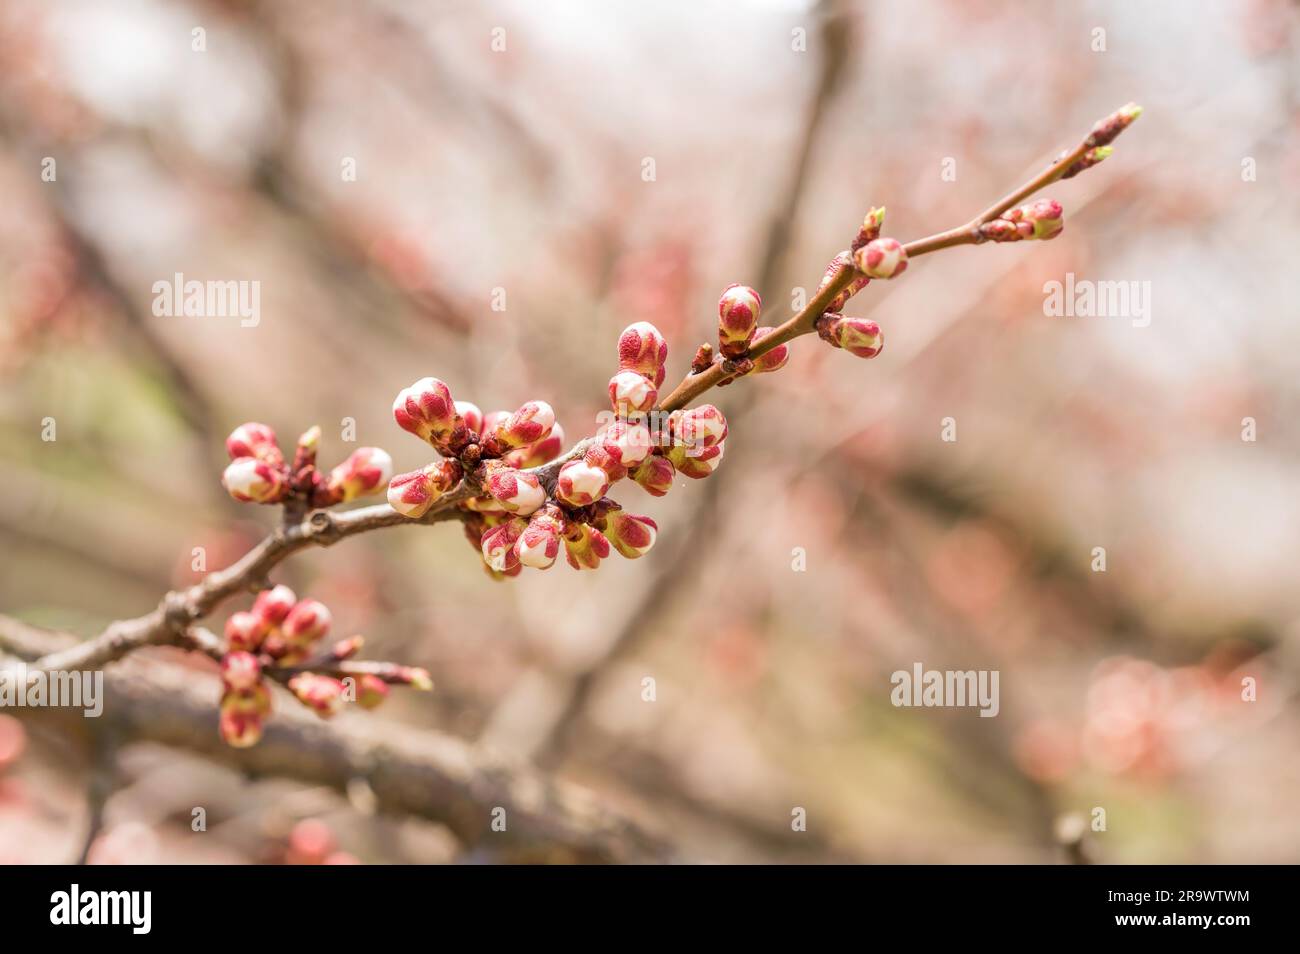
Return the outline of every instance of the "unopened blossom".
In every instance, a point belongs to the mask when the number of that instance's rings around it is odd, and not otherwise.
[[[741,356],[755,336],[761,310],[761,296],[752,288],[739,284],[732,284],[725,289],[719,301],[719,322],[718,329],[720,352],[727,357]]]
[[[448,386],[437,378],[425,377],[398,393],[393,405],[394,417],[399,426],[439,449],[457,450],[466,433],[465,424],[457,411]]]
[[[726,438],[728,431],[727,419],[718,408],[710,403],[690,409],[675,412],[668,418],[673,444],[704,448],[713,446]]]
[[[555,561],[558,555],[564,523],[556,508],[552,506],[534,514],[516,542],[516,554],[520,563],[529,567],[541,569],[549,568]]]
[[[461,417],[467,429],[477,434],[482,435],[484,427],[484,415],[480,408],[472,402],[456,400],[454,406],[457,412]]]
[[[324,604],[317,600],[308,598],[296,603],[281,625],[281,632],[291,647],[301,650],[306,648],[326,635],[332,623],[332,614]]]
[[[621,415],[631,412],[645,412],[653,408],[658,398],[658,392],[651,380],[632,370],[621,370],[609,380],[608,392],[612,408]]]
[[[685,445],[678,445],[669,449],[665,455],[681,475],[694,479],[701,479],[713,473],[721,462],[725,448],[725,441],[710,446],[698,448]]]
[[[572,521],[563,536],[567,561],[575,569],[596,569],[604,558],[608,557],[610,549],[609,541],[600,531],[588,525]]]
[[[349,502],[361,496],[377,492],[387,486],[392,474],[392,460],[388,453],[378,448],[364,447],[356,450],[346,460],[331,471],[326,482],[327,489],[342,502]]]
[[[1125,129],[1141,115],[1143,108],[1135,103],[1128,103],[1115,112],[1097,122],[1094,126],[1086,143],[1091,147],[1107,146]]]
[[[851,297],[870,283],[870,278],[858,271],[854,261],[853,252],[849,250],[841,250],[827,266],[818,288],[819,291],[831,282],[843,269],[852,269],[854,274],[848,285],[837,294],[828,304],[827,311],[839,311]]]
[[[658,530],[656,522],[649,517],[632,515],[620,510],[609,514],[605,522],[604,533],[610,544],[625,558],[634,559],[643,555],[654,546]]]
[[[639,464],[649,456],[653,448],[653,441],[649,429],[642,424],[617,421],[604,429],[598,436],[602,448],[618,464],[625,468],[630,468]]]
[[[492,434],[500,444],[507,448],[518,448],[535,444],[548,436],[555,423],[555,415],[550,405],[543,401],[529,401],[496,425]]]
[[[671,488],[676,474],[674,466],[666,457],[654,454],[630,471],[631,478],[645,490],[655,496],[665,496]]]
[[[836,348],[842,348],[859,357],[872,358],[879,354],[883,347],[883,334],[877,322],[869,319],[849,317],[836,314],[826,314],[818,321],[817,328],[821,337]]]
[[[284,467],[284,459],[273,430],[267,425],[254,422],[247,422],[234,429],[226,440],[226,448],[232,460],[243,457],[251,457],[262,461],[276,468]]]
[[[488,528],[483,534],[481,540],[481,550],[485,562],[490,569],[497,572],[506,572],[519,565],[519,561],[515,545],[527,525],[527,521],[517,517],[511,517],[502,523]]]
[[[283,498],[287,490],[286,478],[283,470],[255,457],[243,456],[235,459],[225,469],[222,476],[222,484],[233,498],[242,502],[273,503]]]
[[[221,662],[221,677],[226,688],[238,692],[251,690],[260,683],[262,670],[257,658],[252,653],[244,651],[233,651],[225,653]]]
[[[577,507],[586,506],[601,498],[609,488],[610,479],[605,470],[584,458],[567,462],[561,467],[557,480],[557,495],[568,504]]]
[[[547,437],[534,444],[512,450],[503,457],[502,461],[509,466],[518,469],[523,469],[541,466],[559,457],[565,447],[565,435],[560,423],[555,423]]]
[[[1051,199],[1040,199],[1031,203],[1010,209],[997,218],[981,226],[981,234],[987,239],[997,242],[1012,242],[1026,240],[1051,240],[1063,232],[1063,209],[1059,202]]]
[[[488,491],[507,511],[525,516],[533,513],[545,502],[546,494],[537,477],[530,473],[503,466],[491,468],[487,483]]]
[[[219,732],[223,740],[232,747],[245,748],[256,744],[262,737],[265,719],[271,708],[269,695],[264,686],[258,686],[247,692],[226,691],[221,698],[219,712]]]
[[[226,621],[224,633],[229,649],[253,652],[259,648],[270,627],[270,623],[259,614],[241,611],[233,614]]]
[[[886,209],[882,207],[873,207],[868,211],[851,247],[853,251],[878,238],[884,221]]]
[[[330,649],[330,656],[335,660],[340,661],[348,659],[356,655],[364,645],[364,637],[360,635],[354,635],[336,642]]]
[[[753,359],[753,367],[749,374],[774,372],[781,369],[788,361],[790,353],[789,344],[781,344],[760,356]],[[761,339],[776,330],[771,327],[759,327],[756,333],[756,339]]]
[[[309,672],[298,674],[292,677],[287,684],[290,691],[302,702],[323,718],[331,717],[339,712],[345,701],[345,686],[340,680],[327,676]]]
[[[356,702],[367,710],[374,709],[387,699],[390,693],[390,688],[382,679],[372,673],[365,673],[355,677],[356,697]]]
[[[626,477],[628,469],[620,461],[619,457],[598,440],[586,448],[580,460],[603,471],[609,483],[612,484]]]
[[[297,603],[297,598],[293,591],[287,586],[280,584],[259,593],[253,604],[252,613],[271,625],[276,626],[280,625]]]
[[[894,238],[879,238],[871,241],[854,252],[854,263],[861,272],[873,279],[890,279],[905,272],[908,263],[906,249]]]
[[[621,370],[630,370],[640,374],[650,380],[656,388],[662,385],[668,348],[666,340],[656,327],[648,322],[640,321],[628,326],[620,335],[617,346],[618,354],[618,365]]]
[[[398,475],[390,481],[387,496],[389,504],[399,513],[411,519],[423,517],[440,498],[460,483],[463,476],[463,468],[456,460],[443,460],[428,465],[420,470]]]

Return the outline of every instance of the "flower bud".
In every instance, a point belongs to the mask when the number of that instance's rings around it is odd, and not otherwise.
[[[724,454],[725,440],[709,447],[697,448],[684,445],[675,446],[667,451],[667,458],[681,475],[694,479],[701,479],[710,475],[719,465]]]
[[[305,599],[295,604],[281,625],[282,634],[291,645],[298,648],[306,648],[326,634],[332,623],[332,614],[324,604],[314,599]]]
[[[1112,146],[1099,146],[1086,151],[1079,160],[1072,164],[1061,175],[1061,179],[1068,179],[1100,163],[1110,156],[1114,150]],[[1066,156],[1064,152],[1058,157],[1058,161]]]
[[[788,362],[790,352],[788,344],[781,344],[753,360],[753,368],[747,374],[767,373],[779,370]],[[759,327],[756,333],[756,339],[762,339],[776,329],[769,327]]]
[[[273,503],[283,498],[287,488],[283,471],[268,463],[250,456],[244,456],[235,459],[227,466],[222,476],[222,483],[232,497],[240,502]]]
[[[349,502],[361,496],[373,493],[387,485],[392,475],[392,460],[388,453],[379,448],[363,447],[353,452],[346,460],[331,471],[327,481],[327,488],[343,502]]]
[[[604,473],[610,484],[622,479],[627,476],[627,469],[602,443],[594,443],[585,450],[581,459],[587,464],[600,469]]]
[[[717,407],[709,403],[687,410],[675,412],[669,417],[669,426],[673,444],[704,448],[710,447],[723,441],[729,432],[725,417]]]
[[[235,613],[227,619],[224,632],[229,650],[251,652],[256,651],[260,646],[269,628],[269,623],[261,616],[255,613],[241,611]]]
[[[755,335],[761,310],[761,298],[753,288],[739,284],[732,284],[725,289],[719,301],[719,341],[721,354],[732,357],[743,354],[746,348]]]
[[[226,448],[232,460],[244,457],[253,457],[278,469],[284,465],[284,458],[278,446],[275,433],[269,426],[254,422],[250,422],[241,425],[233,430],[226,440]]]
[[[520,563],[525,566],[541,569],[549,568],[555,561],[558,555],[563,527],[563,521],[553,512],[555,508],[551,507],[535,513],[516,543],[516,554]]]
[[[653,496],[665,496],[671,488],[675,475],[675,467],[665,456],[653,455],[629,472],[632,479]]]
[[[321,427],[313,426],[300,435],[297,441],[291,472],[296,474],[307,467],[315,466],[321,432]]]
[[[522,469],[540,466],[557,458],[564,450],[565,435],[560,423],[555,423],[547,437],[534,444],[511,451],[502,458],[503,462],[512,467]]]
[[[667,359],[668,349],[666,340],[654,325],[644,321],[640,321],[627,326],[618,339],[618,365],[621,370],[631,370],[653,381],[657,388],[662,381],[663,375],[662,369]]]
[[[497,572],[506,572],[518,566],[519,560],[514,546],[527,526],[526,520],[516,517],[512,517],[500,524],[489,528],[483,533],[481,540],[481,548],[484,560],[488,567]]]
[[[561,467],[557,480],[557,495],[569,505],[579,507],[588,505],[601,498],[609,488],[610,478],[604,469],[590,462],[585,459],[569,461]]]
[[[871,278],[880,279],[890,279],[905,272],[908,263],[905,248],[894,238],[879,238],[871,241],[854,252],[854,263],[859,270]]]
[[[423,517],[438,499],[461,482],[464,468],[456,460],[443,460],[428,465],[420,470],[398,475],[389,482],[387,497],[390,506],[405,517],[416,519]]]
[[[431,691],[433,687],[433,682],[427,670],[419,667],[399,666],[390,675],[390,681],[408,686],[420,691]]]
[[[849,317],[833,314],[828,314],[819,319],[817,328],[822,338],[837,348],[842,348],[859,357],[872,358],[879,354],[883,347],[883,332],[875,321],[867,319]]]
[[[1007,210],[998,218],[980,227],[981,234],[987,239],[997,242],[1011,242],[1025,240],[1049,240],[1059,235],[1063,230],[1063,211],[1060,203],[1050,199],[1041,199],[1032,203]]]
[[[225,653],[221,662],[221,675],[226,688],[238,692],[245,692],[252,689],[261,682],[261,665],[252,653],[244,651],[234,651]]]
[[[637,372],[629,370],[621,370],[609,380],[608,392],[613,410],[624,415],[630,411],[645,412],[653,408],[658,398],[658,391],[651,381]]]
[[[607,427],[598,435],[602,449],[619,465],[626,469],[641,463],[650,455],[652,448],[652,439],[649,429],[642,424],[617,421]]]
[[[465,424],[457,412],[449,389],[446,384],[432,377],[425,377],[398,393],[393,405],[394,418],[400,427],[428,442],[437,448],[451,448],[458,431],[463,432]]]
[[[657,523],[649,517],[631,515],[621,511],[616,511],[608,515],[605,530],[605,534],[610,544],[625,558],[634,559],[643,555],[654,545],[657,535]]]
[[[537,477],[530,473],[513,469],[505,466],[492,467],[487,483],[489,492],[507,511],[526,516],[537,510],[546,501],[546,494]]]
[[[390,691],[388,684],[382,679],[371,673],[366,673],[355,677],[356,695],[356,701],[363,708],[369,710],[376,708],[388,698]]]
[[[1143,108],[1135,103],[1129,103],[1113,113],[1099,121],[1094,126],[1086,143],[1091,147],[1107,146],[1125,129],[1141,115]]]
[[[882,207],[873,207],[867,213],[857,235],[852,244],[852,251],[862,247],[879,237],[884,220],[886,209]]]
[[[221,698],[219,718],[219,731],[222,738],[227,744],[237,748],[245,748],[256,744],[262,736],[265,717],[269,710],[269,696],[261,686],[261,692],[255,690],[249,693],[227,692]]]
[[[337,642],[330,649],[330,656],[334,659],[340,661],[351,658],[357,654],[364,644],[364,637],[360,635],[353,635]]]
[[[571,523],[564,533],[564,540],[567,561],[575,569],[596,569],[602,559],[608,557],[610,548],[609,542],[599,530],[576,521]]]
[[[295,675],[289,681],[287,685],[290,691],[304,704],[314,711],[322,718],[328,718],[338,713],[344,704],[345,687],[341,681],[332,677],[309,672]]]
[[[296,596],[290,588],[284,585],[277,585],[272,588],[259,593],[255,601],[251,612],[262,619],[267,624],[277,626],[283,622],[297,602]]]
[[[840,311],[850,298],[871,282],[870,278],[859,273],[854,262],[853,252],[845,249],[836,255],[827,266],[819,286],[819,291],[832,281],[842,268],[849,268],[854,270],[854,274],[849,284],[829,302],[826,311]]]
[[[529,401],[495,426],[494,436],[504,446],[510,448],[519,448],[538,443],[547,437],[555,424],[555,415],[550,405],[543,401]]]
[[[454,404],[455,410],[461,417],[467,429],[482,436],[484,425],[484,415],[480,408],[472,402],[456,400]]]

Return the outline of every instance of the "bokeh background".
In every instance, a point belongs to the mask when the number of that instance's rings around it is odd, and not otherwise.
[[[394,393],[430,373],[490,411],[544,398],[573,438],[593,428],[623,325],[649,319],[668,335],[670,384],[711,334],[719,289],[734,281],[761,288],[772,324],[787,317],[874,203],[888,206],[886,233],[906,241],[963,222],[1130,99],[1147,109],[1104,166],[1049,190],[1067,209],[1058,241],[949,250],[917,261],[901,281],[873,283],[849,308],[882,323],[889,346],[869,364],[803,337],[786,370],[713,393],[732,424],[726,462],[715,475],[655,500],[628,484],[615,497],[661,522],[660,545],[644,559],[492,582],[455,526],[385,530],[293,558],[276,577],[333,608],[337,633],[365,632],[369,655],[428,667],[438,690],[343,719],[399,720],[556,773],[674,843],[686,861],[1108,862],[1294,862],[1300,859],[1299,456],[1295,244],[1300,235],[1300,62],[1297,6],[1280,0],[1127,3],[883,2],[97,2],[6,0],[0,17],[0,611],[84,636],[152,608],[165,589],[194,582],[190,553],[204,546],[211,569],[231,562],[273,525],[275,513],[233,503],[220,488],[224,434],[246,419],[270,423],[285,441],[318,422],[327,466],[363,443],[386,447],[402,472],[431,456],[389,416]],[[0,861],[206,862],[495,860],[426,821],[371,814],[361,800],[282,779],[251,780],[186,753],[120,739],[107,755],[0,712]],[[889,675],[912,667],[1000,670],[1001,713],[892,707]],[[261,281],[261,321],[154,316],[152,284],[181,272],[188,279]],[[1043,284],[1075,278],[1151,282],[1151,320],[1045,317]],[[1107,826],[1070,848],[1070,822],[1100,806]],[[192,805],[208,806],[209,832],[190,832]]]

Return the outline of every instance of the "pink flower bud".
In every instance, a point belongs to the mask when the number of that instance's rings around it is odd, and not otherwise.
[[[598,435],[602,448],[616,464],[629,468],[641,463],[651,454],[653,443],[649,429],[641,424],[617,421],[607,427]]]
[[[1092,147],[1107,146],[1125,129],[1141,115],[1143,108],[1135,103],[1129,103],[1095,124],[1088,139],[1088,145]]]
[[[582,457],[582,461],[603,471],[610,484],[622,479],[627,476],[627,468],[608,450],[601,443],[594,443],[586,449]]]
[[[648,411],[653,408],[658,398],[658,391],[651,381],[639,373],[631,370],[621,370],[610,379],[608,389],[611,405],[616,412],[623,414]]]
[[[341,661],[351,658],[357,654],[364,644],[364,637],[360,635],[353,635],[337,642],[330,648],[330,655],[333,659]]]
[[[241,611],[235,613],[227,619],[224,632],[229,650],[252,652],[259,648],[269,628],[270,624],[260,615],[254,613]]]
[[[668,450],[666,456],[680,474],[693,479],[701,479],[710,475],[719,465],[723,456],[726,441],[708,447],[696,448],[684,445],[675,446]]]
[[[732,357],[743,354],[750,341],[754,338],[761,310],[761,298],[753,288],[739,284],[732,284],[725,289],[719,301],[719,340],[721,354]]]
[[[852,249],[855,250],[878,238],[884,221],[886,211],[884,207],[873,207],[866,215],[859,231],[852,244]]]
[[[239,692],[244,692],[252,689],[261,682],[261,665],[253,654],[245,651],[234,651],[225,653],[221,662],[221,676],[227,689]]]
[[[555,424],[555,415],[550,405],[543,401],[528,401],[505,419],[496,425],[494,435],[501,444],[509,448],[519,448],[538,443],[547,437]]]
[[[507,511],[526,516],[537,510],[546,501],[546,494],[537,477],[533,474],[503,466],[492,468],[487,484],[489,492]]]
[[[331,471],[327,481],[327,488],[343,502],[349,502],[361,496],[373,493],[386,486],[392,475],[392,459],[386,452],[379,448],[363,447],[353,452],[346,460]]]
[[[482,436],[484,425],[484,415],[480,408],[473,402],[456,400],[453,405],[462,419],[467,429]]]
[[[226,448],[232,460],[244,457],[253,457],[278,469],[284,465],[284,458],[278,446],[275,433],[269,426],[252,421],[235,428],[226,440]]]
[[[537,443],[511,451],[502,458],[503,462],[512,467],[522,469],[540,466],[549,462],[560,456],[564,449],[565,436],[562,427],[556,422],[547,437]]]
[[[295,604],[280,626],[286,640],[295,647],[303,648],[318,640],[327,633],[332,623],[332,615],[327,607],[316,599],[305,599]]]
[[[589,505],[604,496],[609,487],[610,479],[605,470],[589,462],[586,458],[567,462],[560,469],[557,481],[557,495],[570,505],[578,507]]]
[[[719,443],[725,439],[728,433],[728,427],[725,417],[717,407],[709,403],[687,410],[675,412],[669,417],[669,425],[673,444],[691,447],[707,448]]]
[[[391,480],[387,495],[388,502],[397,512],[408,518],[417,519],[424,516],[437,500],[460,483],[463,476],[463,468],[456,460],[444,460],[430,464],[418,471],[398,475]]]
[[[630,472],[630,476],[646,491],[655,496],[665,496],[671,488],[675,477],[675,466],[666,458],[659,455],[652,455]]]
[[[287,489],[284,472],[267,462],[248,456],[235,458],[226,468],[222,476],[222,483],[232,497],[242,502],[273,503],[283,498]]]
[[[610,548],[609,542],[600,531],[585,524],[572,522],[563,534],[567,561],[575,569],[596,569],[602,559],[608,557]]]
[[[1051,240],[1063,231],[1063,211],[1060,203],[1050,199],[1041,199],[1032,203],[1008,210],[999,217],[982,226],[980,232],[986,239],[996,242],[1011,242],[1025,240]]]
[[[612,546],[625,558],[634,559],[643,555],[651,549],[655,542],[658,528],[656,522],[648,517],[631,515],[621,511],[615,511],[608,516],[604,533]]]
[[[828,314],[819,319],[817,328],[821,337],[837,348],[842,348],[859,357],[872,358],[879,354],[883,347],[883,333],[875,321],[832,314]]]
[[[556,508],[552,507],[534,514],[516,543],[516,554],[520,563],[525,566],[541,569],[549,568],[555,561],[558,555],[563,527],[563,522],[552,511]]]
[[[219,718],[219,731],[222,738],[227,744],[237,748],[245,748],[256,744],[262,736],[265,718],[270,708],[269,696],[262,686],[255,690],[247,693],[227,692],[221,698]]]
[[[450,391],[446,384],[432,377],[425,377],[398,393],[393,405],[394,417],[399,426],[438,448],[451,447],[459,431],[463,432],[464,424],[456,410]]]
[[[277,626],[283,622],[297,602],[296,596],[290,588],[284,585],[277,585],[272,588],[259,593],[255,601],[251,612],[262,619],[266,624]]]
[[[390,688],[382,679],[372,673],[365,673],[356,677],[356,701],[363,708],[369,710],[376,708],[387,699],[390,693]]]
[[[656,327],[648,322],[640,321],[628,326],[621,334],[618,341],[618,365],[621,370],[631,370],[653,381],[657,388],[662,381],[664,365],[667,359],[668,349],[666,340]]]
[[[489,528],[483,533],[481,540],[481,548],[484,560],[489,568],[497,572],[506,572],[519,565],[519,560],[515,548],[516,543],[527,526],[527,522],[517,517],[512,517],[500,524]]]
[[[903,273],[907,266],[907,254],[901,243],[892,238],[877,238],[854,252],[854,262],[858,269],[870,278],[881,279],[890,279]]]
[[[781,369],[788,361],[790,353],[789,344],[782,344],[753,360],[753,368],[749,374],[774,372]],[[756,339],[762,339],[776,329],[769,327],[760,327],[756,333]]]
[[[852,296],[869,284],[870,280],[867,276],[856,273],[850,282],[828,305],[827,311],[839,311]],[[819,291],[832,281],[836,274],[843,268],[852,268],[856,271],[853,254],[850,250],[843,250],[836,255],[827,266],[819,286]]]
[[[287,684],[290,691],[304,704],[314,711],[322,718],[328,718],[338,713],[344,704],[345,687],[341,681],[332,677],[311,673],[301,673],[292,677]]]

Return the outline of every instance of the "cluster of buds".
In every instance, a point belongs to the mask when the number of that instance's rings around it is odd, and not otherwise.
[[[316,468],[316,459],[321,430],[314,426],[299,437],[292,462],[287,461],[278,445],[274,431],[267,425],[251,422],[240,425],[227,437],[226,446],[231,461],[222,475],[222,483],[233,498],[240,501],[265,504],[299,502],[311,507],[322,507],[351,501],[362,496],[378,492],[387,485],[392,473],[392,460],[384,450],[372,447],[358,448],[342,463],[325,474]]]
[[[429,442],[443,457],[420,470],[392,478],[388,498],[394,509],[413,520],[427,515],[434,503],[464,483],[469,489],[455,500],[467,535],[493,577],[516,576],[525,567],[547,569],[557,561],[561,552],[574,569],[595,569],[612,550],[634,560],[652,548],[659,528],[653,519],[627,512],[607,495],[613,483],[628,477],[654,496],[666,495],[678,473],[697,479],[712,473],[723,457],[727,425],[720,411],[712,404],[664,416],[664,425],[651,428],[646,422],[661,417],[653,412],[666,371],[667,343],[657,327],[640,321],[623,330],[617,345],[618,369],[607,387],[613,418],[561,461],[565,438],[548,403],[532,400],[514,412],[482,413],[473,403],[454,401],[446,384],[429,377],[402,391],[393,407],[398,425]],[[765,354],[753,370],[776,370],[789,356],[783,348]],[[751,316],[756,322],[759,307],[754,294]]]
[[[1025,240],[1050,240],[1060,235],[1064,227],[1062,206],[1057,201],[1044,198],[1031,203],[1010,209],[997,218],[981,226],[980,233],[986,239],[996,242],[1015,242]]]
[[[233,747],[249,747],[259,740],[272,705],[265,677],[282,678],[294,696],[324,719],[337,713],[347,701],[356,701],[366,708],[373,708],[387,697],[390,684],[401,684],[427,690],[433,685],[424,669],[383,664],[380,672],[347,673],[341,666],[361,649],[364,640],[359,636],[348,637],[324,651],[319,648],[333,621],[327,606],[314,599],[299,600],[287,586],[278,585],[259,594],[250,610],[233,614],[226,622],[224,653],[221,658],[222,690],[219,727],[222,738]]]

